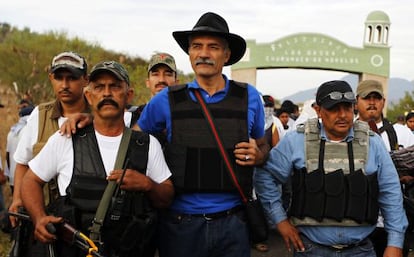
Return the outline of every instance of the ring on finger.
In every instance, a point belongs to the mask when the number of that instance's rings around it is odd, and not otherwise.
[[[249,155],[245,155],[245,161],[247,161],[251,158],[250,157]]]

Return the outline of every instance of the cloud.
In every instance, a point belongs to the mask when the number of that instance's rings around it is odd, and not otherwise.
[[[391,47],[391,76],[413,80],[414,66],[410,63],[414,58],[414,31],[411,27],[414,2],[410,0],[401,0],[397,3],[386,0],[373,1],[367,0],[332,1],[320,0],[299,0],[295,1],[281,0],[262,0],[258,1],[244,0],[233,1],[225,0],[193,1],[187,0],[172,2],[168,0],[148,1],[122,0],[73,0],[69,2],[46,0],[31,1],[21,0],[0,2],[0,22],[6,22],[19,28],[28,27],[37,32],[54,31],[65,31],[70,36],[80,37],[109,49],[148,59],[154,51],[165,51],[174,55],[179,69],[187,73],[192,71],[187,56],[179,47],[171,35],[173,31],[191,29],[203,12],[212,11],[221,15],[227,20],[231,32],[238,34],[247,39],[254,39],[259,43],[267,43],[299,32],[312,32],[321,33],[339,40],[352,47],[362,47],[364,34],[364,22],[370,11],[381,10],[389,15],[391,23],[389,43]],[[306,82],[320,76],[319,74],[301,70],[290,71],[283,74],[278,70],[273,76],[258,74],[258,83],[276,84],[293,85],[288,87],[278,88],[276,98],[281,98],[296,91],[304,89]],[[305,80],[301,83],[288,80],[291,76]],[[338,78],[336,73],[326,72],[327,77]],[[272,77],[272,81],[262,81],[261,77]],[[230,70],[226,68],[224,72],[230,75]]]

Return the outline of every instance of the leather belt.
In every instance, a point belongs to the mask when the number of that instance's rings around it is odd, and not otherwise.
[[[234,214],[237,213],[243,209],[243,206],[239,205],[227,210],[222,211],[213,213],[201,214],[189,214],[186,216],[198,217],[202,217],[209,221],[229,216]]]
[[[338,251],[342,251],[354,248],[354,247],[366,245],[368,243],[368,239],[365,239],[357,243],[351,244],[342,244],[328,245],[324,245],[318,244],[324,247],[327,247],[331,249],[331,250]]]
[[[363,246],[369,243],[370,242],[368,238],[366,238],[357,243],[351,244],[341,244],[327,245],[314,242],[308,238],[302,233],[301,232],[301,236],[306,237],[307,240],[316,245],[327,248],[331,250],[339,252],[354,248],[354,247]]]

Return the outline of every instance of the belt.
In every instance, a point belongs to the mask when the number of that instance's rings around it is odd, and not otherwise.
[[[244,209],[243,206],[239,205],[227,210],[222,211],[213,213],[201,214],[186,214],[182,216],[202,217],[209,221],[225,217],[230,216]]]
[[[334,251],[338,251],[338,252],[347,250],[359,246],[363,246],[369,243],[370,242],[368,238],[366,238],[357,243],[351,244],[341,244],[327,245],[314,242],[308,238],[302,233],[301,234],[301,235],[314,244],[319,246],[327,248]]]
[[[367,244],[369,239],[365,239],[357,243],[351,244],[341,244],[329,245],[317,244],[325,247],[332,249],[330,250],[338,251],[342,251],[354,248],[354,247],[366,245]]]

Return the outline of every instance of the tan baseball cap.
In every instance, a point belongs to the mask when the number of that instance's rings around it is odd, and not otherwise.
[[[365,80],[361,82],[360,82],[357,88],[356,93],[357,91],[357,96],[359,96],[363,98],[366,98],[369,94],[373,92],[377,93],[383,97],[384,97],[383,88],[382,84],[378,81],[374,80]]]

